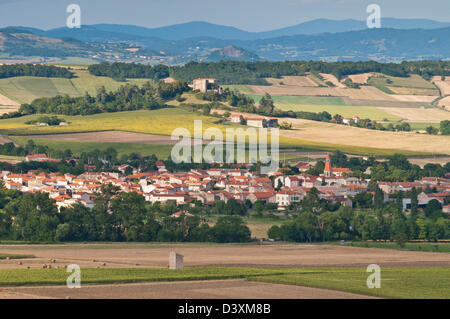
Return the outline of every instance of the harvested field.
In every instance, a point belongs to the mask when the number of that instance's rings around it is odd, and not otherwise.
[[[425,102],[430,103],[438,97],[439,96],[421,95],[404,95],[397,94],[391,96],[396,100],[404,102]]]
[[[433,136],[418,134],[411,132],[391,132],[363,129],[328,123],[316,122],[298,119],[286,119],[279,120],[281,122],[285,121],[293,124],[293,130],[284,130],[280,131],[280,136],[288,137],[296,139],[327,143],[331,143],[378,148],[415,151],[443,154],[450,154],[450,141],[448,137],[442,136]]]
[[[399,95],[409,95],[430,96],[434,96],[435,98],[439,96],[439,91],[435,89],[412,88],[400,87],[388,86],[387,88]]]
[[[346,96],[335,88],[319,87],[307,87],[283,85],[271,86],[261,86],[249,85],[248,87],[257,95],[263,95],[267,93],[274,96],[287,96],[291,95],[306,96],[336,96],[334,97],[342,96],[340,97]]]
[[[450,266],[450,254],[421,252],[402,251],[387,249],[377,249],[328,245],[286,244],[274,244],[262,245],[248,244],[168,243],[107,243],[103,244],[26,245],[0,245],[0,253],[33,254],[36,258],[28,259],[21,259],[23,265],[18,265],[14,260],[0,260],[0,269],[13,269],[40,268],[51,259],[55,259],[54,267],[74,263],[87,268],[94,268],[106,262],[106,268],[167,268],[169,252],[175,250],[184,256],[184,263],[186,267],[212,266],[231,266],[269,268],[288,267],[363,267],[373,263],[386,267],[443,266]]]
[[[298,139],[300,143],[306,141],[310,141],[318,143],[325,143],[382,149],[402,150],[416,152],[423,152],[439,154],[450,154],[450,144],[448,136],[433,136],[421,134],[417,134],[413,132],[393,132],[365,129],[342,125],[301,119],[283,118],[279,118],[279,122],[287,122],[293,125],[293,130],[280,130],[280,137],[288,138],[292,142]],[[242,114],[245,118],[251,114],[234,112],[237,114]],[[404,112],[415,109],[409,109],[399,108]],[[281,143],[286,142],[286,140],[279,139]],[[446,112],[447,117],[448,112],[436,109],[437,111]],[[386,108],[381,109],[388,112]],[[435,109],[425,109],[429,111]],[[432,123],[428,120],[427,123]]]
[[[450,162],[450,157],[434,157],[418,158],[413,158],[408,158],[408,160],[413,164],[418,165],[423,168],[425,164],[432,163],[437,164],[444,165],[449,162]]]
[[[305,76],[284,76],[279,79],[277,78],[267,78],[265,79],[266,81],[274,86],[289,86],[308,87],[315,87],[319,86],[313,81],[309,78]],[[284,84],[279,84],[282,82]]]
[[[102,132],[76,133],[70,134],[61,134],[39,135],[22,136],[25,138],[33,138],[53,140],[66,141],[96,142],[113,143],[133,143],[137,144],[160,145],[174,145],[179,141],[172,141],[170,136],[158,135],[119,131],[104,131]]]
[[[434,76],[431,81],[440,89],[441,93],[443,96],[448,95],[450,95],[450,77],[446,77],[444,82],[441,77],[442,76]]]
[[[0,94],[0,107],[6,106],[10,107],[14,107],[16,108],[21,105],[20,104],[12,100],[4,95]],[[4,108],[0,108],[1,111]]]
[[[448,96],[442,99],[438,102],[438,105],[442,107],[443,105],[444,107],[445,105],[446,109],[450,110],[450,96]]]
[[[98,298],[119,299],[227,299],[308,299],[345,299],[376,298],[357,294],[316,288],[258,282],[251,282],[244,280],[213,280],[207,281],[164,282],[154,283],[123,284],[107,285],[95,285],[83,286],[83,289],[70,289],[64,286],[56,286],[5,288],[0,291],[0,299],[13,298],[25,299],[48,298],[64,299],[67,295],[75,299],[94,299]]]
[[[346,87],[343,83],[339,82],[337,78],[334,75],[330,74],[320,73],[320,77],[321,75],[323,77],[325,82],[329,82],[333,83],[334,86],[340,88],[346,88]]]
[[[450,112],[436,108],[403,108],[387,107],[379,108],[379,109],[400,117],[405,119],[411,122],[434,123],[438,123],[443,120],[450,120]]]
[[[366,84],[368,80],[372,75],[372,73],[365,73],[361,74],[357,74],[346,76],[343,80],[345,81],[346,78],[349,78],[353,81],[351,82],[362,84]]]

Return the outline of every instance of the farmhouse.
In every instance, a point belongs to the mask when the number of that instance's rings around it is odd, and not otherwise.
[[[210,91],[215,92],[219,94],[223,93],[221,88],[219,87],[218,80],[213,78],[198,78],[193,80],[193,90],[198,90],[203,93],[206,93]]]
[[[246,118],[246,124],[249,126],[261,128],[274,127],[278,124],[278,120],[275,118]]]
[[[238,114],[233,114],[231,117],[231,122],[234,123],[242,123],[240,122],[244,119],[242,115]]]
[[[27,162],[34,161],[38,161],[38,162],[47,160],[47,155],[45,154],[34,154],[32,155],[28,155],[26,156],[26,160]]]

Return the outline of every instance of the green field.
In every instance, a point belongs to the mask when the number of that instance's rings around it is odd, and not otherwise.
[[[355,106],[347,105],[342,98],[336,97],[316,97],[294,96],[273,96],[274,103],[277,108],[284,111],[292,111],[297,112],[301,111],[310,112],[321,112],[326,111],[332,115],[337,114],[347,117],[359,116],[361,118],[369,118],[373,120],[380,121],[387,119],[391,121],[398,121],[403,118],[396,116],[372,106]],[[262,96],[258,95],[250,95],[256,102],[260,100]]]
[[[59,150],[63,151],[70,148],[74,155],[79,156],[81,153],[91,151],[95,149],[101,150],[105,150],[110,147],[114,148],[118,152],[118,156],[127,155],[134,153],[144,156],[155,155],[160,159],[165,159],[169,158],[173,145],[155,145],[131,143],[115,143],[93,142],[70,141],[33,138],[32,140],[38,145],[48,146],[50,148],[54,150]],[[13,141],[21,145],[25,145],[30,138],[20,137],[10,137]]]
[[[307,105],[314,106],[343,106],[347,105],[342,97],[333,97],[299,96],[271,96],[276,105],[281,104]],[[262,98],[262,95],[246,94],[253,98],[256,103]]]
[[[412,130],[425,130],[427,127],[432,126],[439,129],[440,127],[440,123],[428,123],[412,122],[408,122],[408,123],[411,127]]]
[[[31,103],[35,98],[46,97],[52,97],[58,95],[81,96],[87,92],[94,95],[99,87],[103,86],[108,90],[116,90],[122,85],[127,84],[124,82],[119,82],[107,77],[99,77],[91,75],[87,70],[73,70],[77,77],[71,79],[34,77],[28,76],[0,79],[0,93],[20,103]],[[131,79],[127,82],[140,85],[150,80],[146,79]]]
[[[0,260],[8,258],[11,259],[19,259],[30,258],[34,258],[34,256],[33,255],[29,255],[13,254],[0,254]]]
[[[448,279],[450,275],[450,268],[444,267],[381,268],[381,289],[367,289],[366,281],[369,275],[364,268],[267,268],[263,269],[234,267],[195,267],[177,271],[165,269],[144,269],[140,268],[132,269],[97,269],[89,268],[81,270],[81,284],[100,284],[172,281],[203,280],[247,279],[248,280],[323,288],[388,298],[436,298],[441,299],[450,297],[450,283]],[[0,271],[0,286],[66,285],[67,276],[66,269],[5,269]]]
[[[173,130],[177,128],[186,128],[193,132],[194,120],[203,120],[203,130],[213,126],[223,130],[227,127],[238,127],[230,124],[222,125],[215,124],[219,119],[208,116],[204,116],[178,108],[166,108],[152,111],[146,110],[132,111],[109,113],[102,113],[86,116],[73,116],[59,115],[71,124],[67,126],[44,126],[28,125],[24,123],[31,120],[36,120],[43,114],[37,114],[10,119],[0,120],[0,133],[4,134],[19,135],[53,134],[64,133],[87,132],[113,130],[118,130],[163,135],[171,135]]]
[[[414,88],[433,89],[437,89],[432,83],[427,81],[417,74],[413,74],[408,77],[394,77],[386,75],[376,74],[368,79],[368,84],[378,87],[379,86],[386,86],[403,87]],[[391,81],[391,83],[388,83],[387,79]]]
[[[14,139],[21,144],[30,138],[17,140],[17,136],[26,135],[52,134],[86,132],[115,130],[162,135],[171,135],[175,128],[187,128],[192,135],[194,120],[203,120],[203,130],[212,127],[217,127],[223,131],[227,128],[235,128],[240,126],[230,123],[216,124],[218,119],[210,116],[203,116],[178,108],[167,108],[151,111],[145,110],[109,113],[103,113],[87,116],[60,116],[71,123],[67,126],[44,126],[28,125],[24,123],[36,119],[42,115],[35,114],[18,118],[0,120],[0,134],[10,135]],[[280,137],[280,148],[286,148],[311,151],[334,151],[338,149],[349,154],[383,156],[401,152],[407,155],[427,155],[423,152],[403,151],[395,149],[385,149],[310,141],[285,137]],[[101,148],[105,147],[106,143],[95,143],[73,142],[43,139],[35,141],[39,144],[65,149],[73,146],[77,153],[84,149]],[[148,145],[136,144],[127,144],[122,140],[118,140],[120,152],[131,152],[141,150],[150,152],[154,151]],[[167,154],[165,150],[162,151]]]
[[[413,251],[436,252],[446,253],[450,253],[450,243],[432,243],[428,242],[414,243],[406,243],[404,247],[400,247],[397,243],[391,242],[352,242],[348,244],[349,246],[370,248],[393,249],[400,250]]]

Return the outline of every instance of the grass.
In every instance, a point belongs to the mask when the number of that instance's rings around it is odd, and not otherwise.
[[[445,299],[450,297],[450,282],[448,279],[450,275],[450,267],[413,267],[409,268],[381,268],[381,288],[377,289],[369,289],[366,284],[366,280],[370,274],[359,268],[349,268],[301,269],[287,274],[257,277],[252,280],[283,284],[287,284],[338,290],[354,293],[387,298],[430,299]]]
[[[272,98],[276,104],[284,104],[307,105],[316,105],[342,106],[346,105],[344,99],[340,97],[329,97],[307,96],[272,96]],[[255,102],[259,102],[263,95],[246,94],[253,98]]]
[[[427,127],[432,126],[439,129],[440,127],[440,123],[430,123],[412,122],[408,122],[408,123],[411,127],[411,129],[417,131],[421,130],[425,130]]]
[[[8,258],[11,259],[21,259],[30,258],[34,258],[34,256],[32,255],[13,254],[0,254],[0,260]]]
[[[25,160],[25,157],[17,156],[0,155],[0,161],[21,161]]]
[[[177,128],[186,128],[193,132],[194,120],[203,120],[203,129],[214,126],[223,129],[226,127],[236,127],[236,125],[218,125],[214,123],[219,119],[213,117],[203,116],[178,108],[166,108],[152,111],[145,110],[97,114],[88,116],[68,116],[64,115],[60,116],[71,123],[67,126],[34,126],[25,124],[26,121],[35,120],[43,115],[41,114],[36,114],[13,119],[0,120],[0,132],[4,134],[21,135],[51,134],[118,130],[163,135],[171,135],[173,130]]]
[[[31,103],[35,98],[46,97],[52,97],[58,95],[80,96],[87,92],[94,95],[99,87],[104,86],[106,90],[116,90],[122,85],[127,84],[124,82],[119,82],[107,77],[93,76],[86,70],[73,70],[77,77],[72,79],[56,78],[49,78],[25,76],[0,79],[0,93],[19,103]],[[149,79],[129,79],[128,83],[141,85]]]
[[[26,145],[27,141],[31,139],[38,145],[48,146],[50,149],[65,151],[63,150],[69,149],[77,156],[84,152],[91,151],[95,149],[101,150],[105,150],[110,147],[114,148],[118,152],[118,156],[127,155],[134,153],[144,156],[155,155],[160,159],[165,159],[169,158],[172,149],[172,145],[155,145],[131,143],[115,143],[93,142],[69,141],[21,137],[10,137],[12,140],[20,145]]]
[[[416,88],[433,89],[437,89],[432,83],[427,81],[420,76],[412,73],[409,77],[396,77],[385,75],[378,74],[374,74],[374,76],[370,77],[368,81],[368,85],[379,86],[386,86],[401,87]],[[392,83],[387,83],[389,79]]]
[[[87,268],[81,270],[81,284],[102,284],[173,281],[243,279],[256,281],[322,288],[387,298],[450,298],[450,283],[448,279],[450,275],[450,268],[444,267],[381,268],[381,289],[369,289],[365,283],[369,275],[364,268],[274,268],[259,269],[255,268],[229,267],[195,267],[177,271],[162,269],[127,268],[99,269]],[[5,269],[0,271],[0,286],[65,285],[68,274],[65,269]]]
[[[332,115],[339,114],[345,117],[352,117],[356,115],[362,118],[371,118],[369,119],[380,121],[386,118],[392,121],[398,121],[403,118],[396,116],[372,106],[357,106],[347,105],[343,99],[339,97],[318,97],[296,96],[273,96],[272,98],[276,107],[282,110],[286,111],[290,110],[296,112],[302,111],[309,112],[321,112],[326,111]],[[263,96],[257,95],[249,95],[257,102]]]
[[[370,248],[392,249],[399,250],[414,251],[433,252],[450,253],[450,243],[431,243],[427,242],[415,243],[406,243],[404,247],[400,247],[397,243],[389,242],[383,243],[385,242],[353,242],[348,244],[350,246]]]

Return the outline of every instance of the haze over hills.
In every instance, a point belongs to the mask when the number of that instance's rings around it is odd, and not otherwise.
[[[328,61],[351,60],[376,60],[382,62],[396,62],[404,60],[450,59],[450,23],[421,19],[404,19],[384,18],[381,29],[367,29],[365,21],[349,20],[338,21],[325,19],[314,20],[290,27],[266,32],[248,32],[232,27],[222,26],[204,22],[193,22],[152,29],[129,25],[100,24],[83,26],[77,29],[61,28],[46,30],[23,27],[0,29],[3,38],[0,42],[0,52],[12,56],[51,56],[55,57],[80,56],[97,60],[176,64],[191,61],[244,60],[248,61],[269,60],[321,60]]]
[[[92,41],[102,39],[104,43],[109,39],[116,40],[120,39],[124,40],[140,38],[157,38],[169,40],[179,40],[198,37],[210,37],[219,39],[234,40],[253,40],[295,35],[314,35],[324,33],[337,33],[362,30],[367,28],[366,21],[361,21],[352,19],[342,20],[320,19],[316,19],[310,21],[279,29],[261,32],[249,32],[230,26],[224,26],[201,21],[197,21],[155,28],[149,28],[132,25],[104,24],[85,25],[80,29],[69,29],[65,27],[52,29],[46,31],[34,28],[23,28],[29,31],[38,34],[56,38],[67,37],[71,37],[83,41]],[[410,19],[382,18],[382,28],[403,29],[434,29],[450,27],[450,22],[442,22],[425,19]]]

